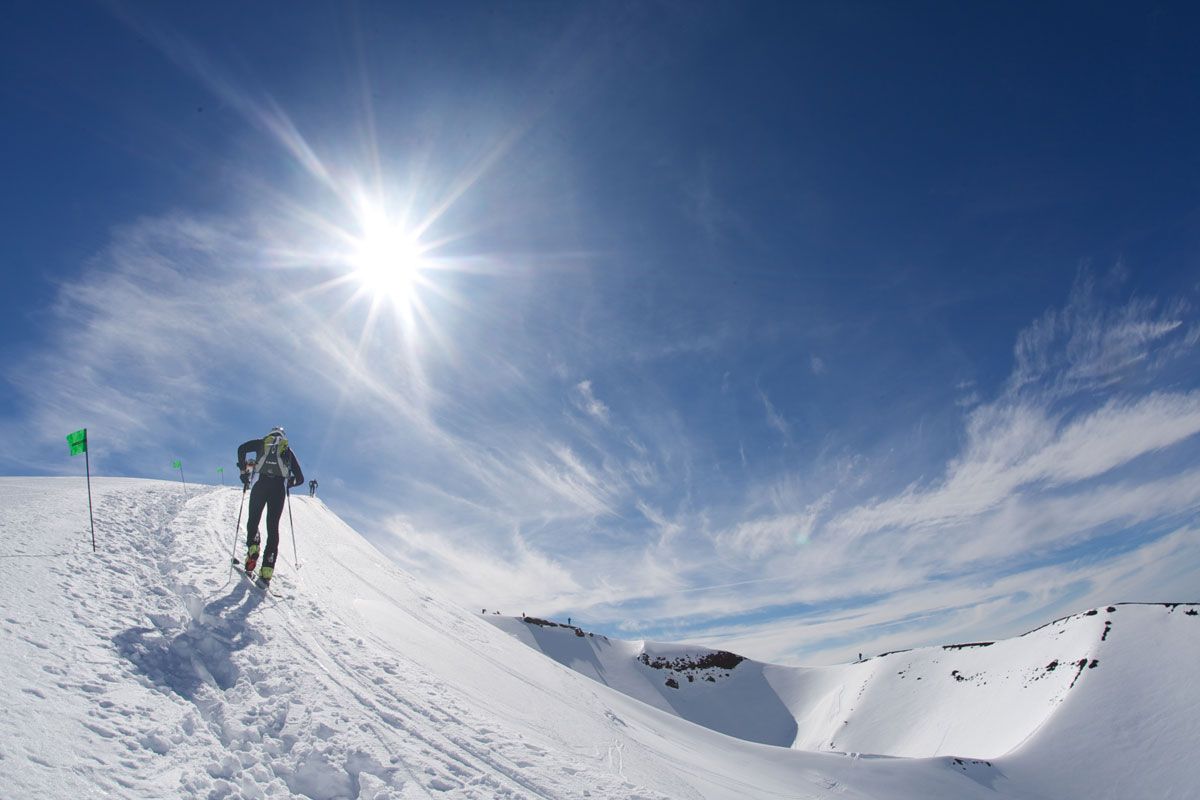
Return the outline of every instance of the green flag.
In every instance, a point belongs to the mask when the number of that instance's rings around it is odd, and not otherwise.
[[[217,472],[222,475],[224,470],[223,466],[217,468]]]
[[[177,469],[181,469],[181,460],[176,459],[172,463],[172,468]]]
[[[69,434],[66,438],[70,448],[70,453],[72,456],[87,452],[87,434],[85,428]]]
[[[67,435],[66,439],[70,449],[70,456],[85,454],[85,466],[86,470],[89,508],[89,518],[91,527],[93,552],[95,552],[96,548],[92,502],[90,487],[90,464],[87,445],[87,429],[83,428]]]

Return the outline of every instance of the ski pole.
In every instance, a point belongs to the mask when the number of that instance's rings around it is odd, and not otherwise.
[[[245,504],[245,497],[248,487],[248,483],[243,480],[243,492],[239,504],[239,508],[237,522],[235,526],[231,556],[231,565],[237,564],[236,553],[236,547],[238,535],[240,528],[240,520],[242,515],[242,511]]]
[[[301,565],[296,546],[296,541],[294,531],[294,523],[290,501],[290,486],[286,486],[287,496],[287,502],[289,518],[289,523],[293,544],[293,551],[296,561],[296,567],[297,571],[300,569]]]

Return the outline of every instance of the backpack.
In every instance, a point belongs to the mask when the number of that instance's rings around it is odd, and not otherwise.
[[[263,438],[263,454],[259,462],[259,476],[267,476],[290,477],[290,460],[287,456],[288,446],[288,441],[282,429],[275,428]]]

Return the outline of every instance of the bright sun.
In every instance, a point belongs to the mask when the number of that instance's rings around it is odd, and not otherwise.
[[[387,299],[399,305],[407,304],[411,299],[423,265],[421,248],[415,240],[398,228],[388,227],[372,227],[358,242],[351,259],[354,276],[376,300]]]

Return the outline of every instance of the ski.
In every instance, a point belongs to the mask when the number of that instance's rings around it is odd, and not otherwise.
[[[236,559],[231,559],[231,563],[234,569],[253,587],[275,598],[283,600],[287,600],[291,599],[291,595],[285,595],[268,585],[264,585],[260,578],[252,574],[248,573],[242,568],[242,564]]]

